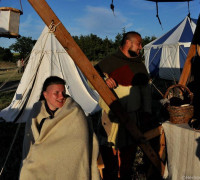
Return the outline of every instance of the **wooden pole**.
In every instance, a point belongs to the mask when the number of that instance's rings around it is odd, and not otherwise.
[[[179,84],[186,85],[191,72],[191,62],[193,57],[195,56],[196,52],[196,44],[200,44],[200,35],[199,37],[200,31],[200,16],[199,16],[196,27],[193,37],[191,45],[185,62],[184,66],[179,82]]]
[[[179,80],[179,84],[183,85],[187,85],[186,84],[190,75],[191,69],[191,63],[192,59],[195,55],[196,51],[196,45],[191,44],[186,60],[184,66],[183,70],[181,74],[181,76]]]
[[[28,0],[29,2],[45,23],[54,33],[55,36],[60,43],[71,57],[75,63],[80,69],[100,95],[113,112],[118,116],[120,123],[124,124],[125,126],[136,141],[138,141],[139,145],[149,158],[157,169],[163,174],[164,172],[164,165],[158,156],[152,148],[147,142],[141,144],[141,140],[144,136],[137,127],[137,126],[133,124],[128,116],[123,109],[120,103],[119,103],[114,95],[96,71],[88,59],[79,47],[66,29],[46,2],[45,0]]]

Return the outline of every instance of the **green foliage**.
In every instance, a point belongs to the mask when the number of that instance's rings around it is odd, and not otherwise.
[[[116,51],[120,45],[123,36],[126,32],[125,28],[123,28],[122,31],[122,33],[118,33],[115,38],[115,40],[114,42],[107,37],[104,39],[102,39],[96,35],[92,34],[85,36],[82,35],[78,37],[79,36],[75,36],[73,37],[76,42],[90,61],[96,62],[103,59],[103,58]],[[142,44],[143,46],[157,38],[154,36],[150,37],[146,36],[143,40]]]
[[[4,52],[3,56],[2,60],[3,58],[3,61],[13,61],[13,55],[10,50],[11,49],[6,48]]]
[[[36,40],[32,40],[32,38],[30,37],[25,37],[23,36],[19,38],[16,41],[16,43],[12,44],[9,48],[14,51],[20,53],[19,59],[20,58],[24,58],[28,56],[28,55],[31,51],[33,47],[36,42]]]
[[[149,43],[156,39],[156,37],[155,36],[149,37],[150,36],[145,36],[142,40],[142,47],[143,47]],[[144,54],[144,48],[141,53]],[[142,57],[144,58],[144,56]],[[144,60],[145,59],[143,59],[143,60]]]
[[[123,32],[122,34],[118,33],[115,39],[115,42],[114,42],[107,37],[104,39],[101,38],[96,35],[92,34],[86,36],[82,36],[82,34],[80,37],[76,36],[73,37],[76,42],[82,50],[89,60],[93,61],[97,61],[101,60],[108,55],[116,51],[119,46],[120,46],[120,42],[123,36]]]
[[[121,33],[118,33],[115,38],[114,42],[107,37],[104,39],[101,38],[96,35],[92,34],[84,36],[83,35],[79,36],[75,36],[73,37],[76,42],[90,61],[95,61],[95,62],[103,59],[103,58],[116,51],[120,45],[121,39],[122,41],[123,36],[126,32],[125,28],[123,28]],[[36,41],[31,39],[33,38],[29,37],[23,37],[23,36],[16,40],[16,43],[12,44],[9,48],[14,51],[19,53],[18,54],[13,56],[9,49],[5,49],[0,47],[0,60],[8,60],[15,61],[15,62],[19,59],[27,57],[28,55],[31,51]],[[150,42],[156,38],[155,36],[150,37],[146,36],[143,40],[143,46]],[[1,52],[3,51],[4,53]]]
[[[143,47],[147,44],[151,42],[157,38],[155,36],[149,37],[150,36],[146,36],[143,38],[142,45]]]
[[[11,51],[9,50],[11,49],[0,47],[0,61],[4,61],[11,62],[13,61],[13,55]]]
[[[119,33],[117,34],[115,38],[114,47],[116,49],[121,46],[120,45],[120,44],[123,37],[123,35],[125,32],[121,34]]]
[[[86,56],[87,56],[89,60],[93,61],[100,60],[112,52],[113,52],[113,44],[112,40],[107,39],[109,38],[102,39],[96,35],[92,34],[86,36],[82,36],[82,34],[80,37],[76,36],[73,37],[76,42],[82,50]]]

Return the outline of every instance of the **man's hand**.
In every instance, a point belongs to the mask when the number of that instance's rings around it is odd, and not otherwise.
[[[117,86],[117,85],[114,79],[112,78],[108,78],[105,80],[108,87],[113,89],[114,88],[118,87]]]

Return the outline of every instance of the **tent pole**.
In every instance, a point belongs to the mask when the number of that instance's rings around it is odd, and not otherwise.
[[[148,142],[142,140],[144,136],[143,135],[136,125],[131,122],[130,119],[123,109],[120,103],[119,103],[114,95],[96,71],[88,59],[63,25],[49,6],[45,0],[28,0],[35,10],[49,28],[51,24],[50,30],[54,31],[55,36],[64,48],[74,61],[75,63],[80,69],[94,87],[98,92],[103,99],[113,112],[118,116],[120,123],[124,124],[125,126],[133,137],[138,143],[141,148],[161,174],[162,176],[164,173],[164,168],[165,168],[164,164],[155,152]]]

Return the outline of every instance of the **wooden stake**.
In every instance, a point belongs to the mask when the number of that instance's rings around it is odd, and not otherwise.
[[[120,103],[119,103],[114,95],[96,71],[88,59],[79,47],[66,29],[46,2],[45,0],[28,0],[35,10],[39,15],[48,27],[51,27],[52,31],[54,31],[55,36],[60,43],[65,49],[74,61],[75,63],[80,69],[107,104],[114,113],[118,116],[120,123],[124,124],[125,126],[136,141],[141,142],[140,140],[144,137],[143,135],[137,127],[137,126],[133,124],[128,116],[123,109]],[[149,158],[157,169],[163,174],[164,172],[164,165],[150,145],[147,143],[139,144],[139,145]]]

